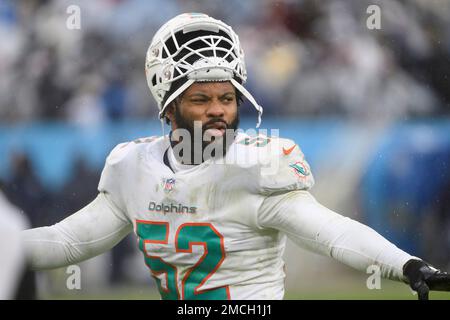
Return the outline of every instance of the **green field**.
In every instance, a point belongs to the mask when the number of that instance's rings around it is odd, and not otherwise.
[[[386,281],[380,290],[370,290],[356,286],[353,289],[348,286],[344,289],[332,288],[318,288],[314,290],[309,289],[297,292],[287,292],[285,296],[285,300],[417,300],[417,296],[412,294],[411,290],[405,285],[391,281]],[[159,294],[153,289],[134,287],[122,287],[118,288],[111,288],[104,292],[88,293],[79,292],[58,294],[51,294],[42,296],[41,299],[70,300],[76,299],[87,300],[93,299],[98,300],[160,300]],[[450,292],[431,292],[430,297],[431,300],[450,300]]]

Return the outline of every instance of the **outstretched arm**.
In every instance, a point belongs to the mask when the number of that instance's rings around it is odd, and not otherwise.
[[[308,191],[300,190],[267,197],[260,209],[258,217],[260,226],[274,228],[284,232],[297,244],[316,253],[330,256],[343,263],[361,271],[366,271],[368,266],[375,264],[380,266],[382,276],[389,279],[403,281],[409,284],[412,289],[418,292],[420,301],[428,299],[428,290],[450,291],[450,275],[434,268],[418,258],[410,255],[398,248],[372,229],[356,221],[338,214],[318,203]]]
[[[124,237],[132,231],[132,224],[114,204],[109,198],[108,194],[101,192],[91,203],[82,209],[53,226],[30,229],[22,232],[24,240],[26,255],[28,262],[32,268],[38,270],[56,268],[80,262],[98,255],[110,249],[123,239]]]
[[[365,272],[368,266],[375,264],[379,266],[383,277],[392,279],[405,281],[402,268],[407,261],[414,258],[391,243],[371,228],[347,217],[342,216],[320,204],[308,191],[300,190],[267,197],[260,209],[259,216],[259,226],[274,228],[286,233],[288,237],[300,246],[314,252],[331,257],[355,269]]]

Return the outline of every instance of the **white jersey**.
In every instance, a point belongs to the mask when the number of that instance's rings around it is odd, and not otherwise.
[[[197,166],[181,166],[177,164],[167,137],[140,139],[133,142],[118,145],[108,156],[98,190],[111,195],[111,199],[127,219],[132,223],[147,265],[156,279],[163,299],[281,299],[284,294],[284,263],[282,259],[286,238],[278,230],[263,228],[259,223],[258,212],[265,198],[270,194],[309,188],[313,185],[313,178],[308,165],[299,147],[291,140],[260,136],[253,138],[240,133],[224,159],[219,163],[210,159]]]
[[[307,191],[314,183],[308,164],[298,146],[292,140],[265,137],[251,138],[240,133],[222,162],[208,160],[198,166],[185,166],[178,163],[166,137],[147,138],[119,145],[109,155],[99,183],[99,195],[90,204],[53,226],[24,230],[27,257],[31,267],[38,270],[61,267],[80,262],[109,250],[134,229],[145,261],[157,282],[163,299],[282,299],[284,294],[284,264],[282,257],[287,236],[297,244],[310,251],[331,257],[362,272],[372,265],[378,265],[382,277],[405,282],[402,268],[409,259],[415,258],[401,250],[370,228],[358,222],[343,216],[323,206]]]

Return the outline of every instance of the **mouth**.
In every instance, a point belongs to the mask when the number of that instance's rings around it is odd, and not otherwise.
[[[211,124],[206,126],[205,135],[205,136],[214,137],[220,137],[224,135],[226,130],[227,126],[224,122],[215,122]]]

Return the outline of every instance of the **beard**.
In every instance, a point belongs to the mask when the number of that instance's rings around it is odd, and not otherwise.
[[[191,121],[182,116],[177,106],[174,113],[176,123],[178,128],[174,130],[183,129],[189,133],[188,137],[190,146],[187,153],[183,147],[179,152],[175,152],[176,156],[181,163],[190,164],[199,164],[210,158],[221,158],[225,156],[229,148],[234,141],[237,133],[236,131],[239,125],[239,113],[237,112],[235,117],[229,124],[223,119],[218,117],[210,119],[200,127],[198,122]],[[220,124],[225,130],[224,134],[218,137],[205,134],[207,130],[212,128],[216,124]],[[171,130],[170,137],[170,142],[173,149],[174,147],[183,141],[183,137],[176,137]]]

